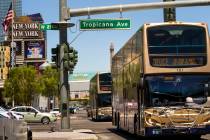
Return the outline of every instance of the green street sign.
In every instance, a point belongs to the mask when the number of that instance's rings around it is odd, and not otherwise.
[[[52,24],[40,24],[40,30],[43,30],[41,31],[46,30],[59,30],[59,29],[58,25]]]
[[[40,24],[40,30],[51,30],[51,24]]]
[[[73,27],[75,25],[73,23],[61,22],[54,22],[56,23],[44,24],[40,24],[40,30],[43,30],[41,31],[46,30],[55,30],[66,29],[70,27]]]
[[[80,21],[80,30],[108,30],[113,29],[117,30],[124,29],[130,29],[131,23],[130,24],[130,19],[83,19],[81,20]]]

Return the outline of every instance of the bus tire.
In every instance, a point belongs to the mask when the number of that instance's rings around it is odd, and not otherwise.
[[[115,112],[114,115],[114,122],[113,120],[115,127],[117,124],[117,112]]]
[[[136,136],[137,132],[137,114],[135,114],[134,117],[134,133]]]
[[[120,113],[118,111],[117,115],[117,119],[115,120],[117,120],[116,125],[117,123],[117,130],[121,129],[120,128]]]

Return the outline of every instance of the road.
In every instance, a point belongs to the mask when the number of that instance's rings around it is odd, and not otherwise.
[[[127,133],[123,131],[117,131],[114,126],[112,126],[111,122],[97,122],[93,121],[86,117],[86,112],[84,111],[79,111],[79,112],[75,114],[71,114],[71,129],[91,129],[95,135],[96,134],[99,138],[101,140],[111,140],[109,139],[116,140],[132,140],[139,139],[141,138]],[[60,120],[58,120],[58,121],[52,124],[47,125],[43,125],[38,123],[30,123],[29,125],[31,129],[33,132],[44,131],[48,131],[55,130],[56,132]],[[201,140],[206,140],[210,139],[210,134],[204,136],[202,136]],[[169,138],[160,138],[163,139],[171,139]]]

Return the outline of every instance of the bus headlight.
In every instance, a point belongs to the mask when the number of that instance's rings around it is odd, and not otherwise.
[[[151,114],[146,114],[145,117],[145,121],[146,125],[151,126],[161,126],[161,125],[158,121],[153,118]]]
[[[103,115],[105,114],[100,111],[98,113],[98,115],[104,116]]]

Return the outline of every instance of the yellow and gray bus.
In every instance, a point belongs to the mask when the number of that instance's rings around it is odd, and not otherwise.
[[[90,113],[92,120],[111,120],[112,118],[112,109],[111,105],[112,89],[112,84],[111,73],[109,72],[99,72],[101,73],[97,73],[90,81]]]
[[[115,55],[112,60],[112,70],[113,92],[112,100],[113,112],[113,124],[117,126],[117,128],[136,134],[144,136],[179,135],[177,134],[190,135],[195,137],[199,137],[204,134],[210,133],[210,111],[208,93],[209,93],[210,75],[210,59],[209,36],[207,25],[204,23],[169,22],[168,22],[163,23],[156,23],[144,24],[127,42]]]

